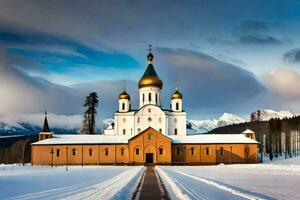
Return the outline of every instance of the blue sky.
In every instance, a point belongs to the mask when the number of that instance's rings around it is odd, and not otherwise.
[[[175,87],[176,78],[180,80],[179,84],[184,96],[184,104],[191,118],[217,117],[224,112],[229,112],[246,117],[255,109],[266,108],[278,110],[287,109],[300,111],[300,93],[297,88],[300,80],[300,1],[293,0],[287,1],[213,1],[97,1],[93,0],[87,1],[30,0],[25,2],[14,0],[1,0],[0,5],[0,56],[1,82],[0,91],[6,98],[0,101],[0,116],[11,112],[26,113],[40,112],[46,108],[51,112],[58,114],[81,114],[83,97],[93,90],[97,91],[101,97],[99,110],[103,117],[110,117],[117,107],[117,96],[122,87],[122,79],[127,79],[127,87],[133,99],[133,104],[137,106],[137,82],[145,70],[148,44],[153,44],[154,65],[164,84],[163,93],[165,106],[169,106],[169,98]]]

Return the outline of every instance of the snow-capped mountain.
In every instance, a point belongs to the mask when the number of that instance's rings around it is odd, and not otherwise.
[[[189,127],[194,130],[196,130],[196,133],[204,133],[209,131],[215,128],[228,125],[242,123],[246,122],[244,119],[236,115],[228,113],[224,113],[221,117],[217,119],[201,120],[188,120],[188,127]]]
[[[261,109],[256,111],[252,113],[251,114],[251,121],[267,121],[273,118],[277,118],[281,119],[286,118],[290,118],[295,116],[299,116],[300,114],[300,113],[295,112],[291,111],[281,111],[277,112],[273,110],[267,109]]]
[[[245,119],[242,118],[236,115],[228,113],[224,113],[218,120],[218,122],[217,126],[219,127],[233,124],[237,124],[246,122]]]
[[[43,114],[29,114],[25,115],[19,115],[0,117],[0,135],[22,135],[35,134],[40,132],[42,128],[44,118]],[[82,124],[83,116],[79,115],[56,115],[48,112],[48,120],[51,131],[55,133],[77,133],[80,128],[81,128]],[[109,125],[106,125],[101,119],[97,118],[96,128],[98,133],[99,132]],[[109,120],[106,122],[109,123]]]

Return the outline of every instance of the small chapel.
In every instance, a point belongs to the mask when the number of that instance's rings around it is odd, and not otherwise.
[[[258,143],[255,139],[255,133],[248,129],[240,134],[207,134],[191,135],[187,134],[187,114],[183,108],[183,95],[177,86],[170,98],[170,108],[163,108],[161,91],[163,87],[163,82],[157,74],[153,65],[154,57],[150,49],[147,58],[148,64],[144,73],[138,83],[139,93],[139,106],[135,109],[131,107],[131,100],[130,96],[125,89],[120,93],[118,110],[114,115],[114,123],[105,129],[103,134],[99,135],[55,134],[51,133],[48,123],[47,114],[45,117],[43,130],[39,135],[39,141],[31,144],[32,162],[33,165],[101,165],[105,164],[120,165],[163,164],[209,165],[223,163],[227,164],[238,163],[256,163],[258,160]]]

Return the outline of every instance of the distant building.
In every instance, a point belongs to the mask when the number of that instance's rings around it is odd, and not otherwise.
[[[253,163],[257,162],[257,147],[258,143],[255,140],[255,133],[249,130],[241,134],[218,134],[186,135],[186,113],[183,109],[182,101],[183,96],[177,87],[171,98],[170,109],[165,109],[161,107],[161,90],[163,86],[163,82],[158,76],[155,70],[152,62],[154,57],[150,50],[148,57],[148,66],[138,85],[139,89],[139,109],[132,109],[130,95],[124,90],[119,96],[119,108],[114,117],[114,123],[105,130],[103,135],[51,135],[46,116],[45,119],[48,129],[40,133],[40,141],[32,144],[32,164],[37,165],[64,165],[68,164],[73,165],[79,164],[83,165],[112,164],[142,164],[146,163],[167,164],[207,164],[230,163]]]

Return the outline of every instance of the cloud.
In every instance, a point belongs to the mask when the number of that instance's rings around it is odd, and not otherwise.
[[[105,73],[113,69],[130,69],[137,68],[138,62],[130,56],[126,54],[110,49],[102,50],[89,46],[70,37],[60,34],[47,33],[19,26],[8,25],[7,23],[0,22],[0,41],[5,47],[10,55],[12,64],[16,66],[21,70],[31,74],[43,75],[43,73],[50,73],[54,74],[63,73],[70,76],[80,74],[81,79],[88,79],[90,76],[80,73],[80,68],[96,70],[99,72]]]
[[[290,69],[286,69],[280,68],[267,73],[264,77],[265,83],[269,90],[282,99],[289,102],[294,101],[300,101],[300,89],[299,91],[300,85],[300,74]]]
[[[300,48],[296,48],[298,49],[293,49],[285,53],[284,52],[283,59],[284,61],[288,63],[300,63]]]
[[[282,28],[283,26],[283,24],[278,22],[271,22],[255,20],[245,20],[235,27],[234,30],[235,32],[244,33],[255,32],[253,33],[264,32],[262,33],[268,32],[275,29]]]
[[[11,127],[22,128],[22,124],[29,124],[33,126],[42,127],[43,125],[44,118],[44,114],[40,113],[34,113],[32,114],[23,114],[7,115],[3,117],[0,117],[0,122],[5,124]],[[83,115],[57,115],[49,112],[47,116],[50,129],[51,129],[51,127],[67,129],[79,129],[82,125]]]
[[[245,20],[238,25],[233,28],[233,35],[238,38],[238,42],[244,45],[258,45],[262,46],[267,45],[279,45],[284,43],[284,40],[278,38],[277,34],[278,30],[279,30],[285,26],[282,23],[278,22],[272,22],[253,20]]]
[[[158,48],[159,53],[154,64],[158,70],[159,75],[163,80],[165,84],[164,89],[164,97],[169,101],[169,95],[174,91],[176,78],[180,80],[180,87],[183,93],[185,109],[189,111],[191,115],[210,114],[214,113],[231,112],[238,109],[242,109],[247,101],[254,98],[262,92],[264,91],[264,87],[257,81],[254,75],[248,71],[231,64],[225,63],[210,56],[202,53],[183,49]],[[166,98],[166,93],[168,97]]]
[[[240,43],[248,45],[278,45],[283,44],[281,43],[283,42],[276,38],[271,36],[257,35],[247,35],[240,37],[239,40]]]
[[[50,110],[55,113],[66,114],[77,112],[81,109],[77,108],[73,105],[78,105],[78,103],[82,101],[79,97],[73,94],[72,88],[66,87],[49,82],[39,78],[34,78],[23,72],[13,67],[9,60],[9,58],[3,49],[0,48],[0,89],[2,98],[0,98],[0,116],[7,114],[18,113],[25,113],[40,112],[44,110]]]

